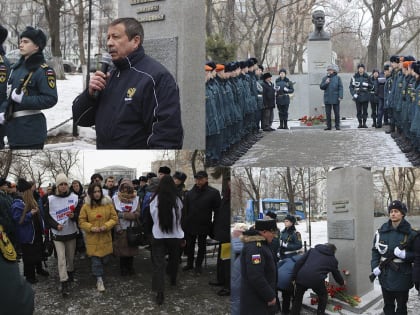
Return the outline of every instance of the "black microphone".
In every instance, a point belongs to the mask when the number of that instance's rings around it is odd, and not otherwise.
[[[112,58],[111,55],[107,54],[104,54],[102,57],[101,61],[99,62],[101,65],[100,71],[106,74],[108,70],[108,69],[112,62]],[[101,91],[97,90],[95,90],[93,96],[96,100],[99,96]]]

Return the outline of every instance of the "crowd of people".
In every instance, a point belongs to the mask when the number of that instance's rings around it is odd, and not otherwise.
[[[107,48],[110,58],[102,61],[103,67],[90,76],[89,86],[73,102],[72,106],[74,125],[88,127],[95,125],[96,135],[96,145],[98,149],[181,149],[183,144],[183,129],[181,121],[181,114],[179,90],[176,81],[165,67],[145,53],[143,46],[144,31],[141,23],[134,18],[118,18],[109,25],[107,37]],[[47,62],[43,51],[47,44],[47,37],[42,30],[29,27],[19,34],[19,43],[20,59],[12,65],[7,59],[3,44],[9,32],[0,24],[0,150],[6,146],[3,138],[7,137],[9,149],[42,149],[47,139],[47,122],[42,110],[55,106],[58,100],[55,71]],[[119,110],[115,113],[115,104],[119,104]]]
[[[328,274],[330,273],[338,285],[345,288],[346,282],[340,270],[338,261],[335,255],[337,248],[333,243],[318,244],[303,253],[301,234],[295,229],[296,218],[288,214],[284,219],[284,229],[279,232],[275,213],[268,211],[262,219],[257,220],[253,226],[238,222],[233,226],[231,238],[232,252],[232,290],[231,294],[232,314],[287,314],[300,315],[303,297],[308,288],[312,290],[317,298],[317,314],[325,314],[329,298],[328,285]],[[407,304],[409,297],[409,291],[413,286],[420,291],[420,235],[405,218],[407,211],[406,204],[396,199],[388,205],[389,220],[377,230],[373,239],[371,266],[371,281],[378,277],[383,299],[383,311],[385,315],[398,314],[407,314]]]
[[[34,183],[19,177],[16,186],[2,177],[0,185],[0,223],[2,236],[10,238],[9,250],[15,253],[14,257],[7,256],[8,252],[1,247],[0,262],[8,258],[15,262],[22,260],[24,283],[18,271],[12,285],[8,282],[7,287],[24,287],[27,293],[22,295],[33,309],[33,290],[29,284],[34,285],[39,281],[38,277],[47,277],[51,274],[41,263],[54,253],[56,260],[62,296],[66,297],[70,295],[75,277],[87,277],[88,275],[78,274],[73,261],[78,254],[80,259],[90,258],[91,273],[96,279],[96,290],[104,293],[106,285],[104,266],[112,256],[119,258],[120,273],[122,277],[129,277],[137,273],[134,258],[141,251],[150,250],[150,259],[153,265],[152,282],[152,289],[156,294],[155,300],[158,305],[164,304],[165,275],[168,275],[171,286],[178,286],[178,272],[183,256],[187,256],[186,265],[181,269],[187,272],[192,270],[197,277],[203,273],[203,263],[206,253],[206,241],[209,236],[219,244],[216,281],[210,281],[210,285],[223,286],[218,293],[222,297],[230,294],[230,187],[222,193],[208,184],[208,174],[204,171],[199,171],[194,175],[195,184],[190,190],[186,189],[185,182],[187,175],[181,171],[177,171],[172,174],[169,167],[161,166],[157,173],[151,172],[137,179],[119,178],[118,183],[112,175],[104,179],[99,173],[92,174],[90,184],[84,187],[78,179],[70,182],[65,174],[61,173],[56,176],[54,185],[49,186],[47,192],[41,196]],[[128,229],[137,226],[143,235],[141,243],[131,243]],[[27,296],[32,294],[32,302]],[[1,287],[2,294],[6,288]],[[196,241],[199,247],[196,252]]]

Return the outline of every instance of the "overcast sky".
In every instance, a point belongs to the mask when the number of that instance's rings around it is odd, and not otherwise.
[[[80,169],[85,174],[80,174],[80,177],[84,176],[84,182],[90,181],[90,177],[94,172],[95,169],[116,165],[120,165],[128,167],[132,167],[137,169],[137,178],[144,172],[149,172],[151,167],[151,162],[162,158],[163,152],[162,150],[81,150],[80,157],[81,164]]]

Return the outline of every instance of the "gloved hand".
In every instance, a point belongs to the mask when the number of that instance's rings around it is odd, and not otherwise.
[[[406,255],[406,250],[404,249],[402,250],[398,248],[400,247],[396,247],[394,250],[394,255],[402,259],[405,259]]]
[[[12,100],[16,102],[17,103],[21,103],[22,101],[23,95],[22,90],[20,94],[17,94],[16,91],[16,87],[12,92],[11,96]]]
[[[356,92],[353,96],[354,99],[357,99],[358,95]]]
[[[4,113],[0,113],[0,125],[4,123],[5,119],[4,117]]]
[[[284,91],[287,92],[289,92],[289,89],[286,87],[284,87]]]
[[[368,83],[366,82],[364,82],[363,81],[362,86],[367,87],[368,85]]]
[[[375,267],[373,270],[373,274],[376,276],[379,276],[381,273],[381,271],[379,267]]]

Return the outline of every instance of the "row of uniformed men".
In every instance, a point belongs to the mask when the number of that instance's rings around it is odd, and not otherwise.
[[[216,64],[213,62],[209,62],[205,65],[206,79],[206,158],[207,165],[232,165],[234,161],[247,151],[262,136],[259,132],[259,123],[261,119],[262,101],[261,93],[262,89],[258,81],[263,68],[257,64],[256,58],[251,58],[247,60],[238,62],[231,62],[224,64]]]
[[[386,81],[384,89],[385,102],[384,106],[388,113],[390,120],[390,128],[385,132],[390,133],[402,150],[407,156],[414,166],[420,165],[420,70],[420,62],[415,60],[413,56],[393,56],[390,58],[391,66],[390,64],[391,72]]]

